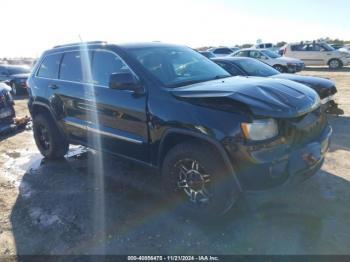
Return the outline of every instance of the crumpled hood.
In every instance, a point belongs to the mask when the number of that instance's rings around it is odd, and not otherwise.
[[[304,85],[292,81],[281,79],[276,79],[257,77],[238,77],[231,77],[219,80],[214,80],[195,84],[183,87],[173,89],[169,92],[178,97],[185,98],[204,98],[225,97],[244,104],[249,107],[254,115],[267,117],[282,118],[297,117],[313,110],[320,105],[320,101],[319,97],[315,91]]]

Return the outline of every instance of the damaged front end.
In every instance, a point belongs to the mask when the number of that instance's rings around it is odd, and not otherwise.
[[[306,179],[315,173],[320,169],[329,146],[332,129],[328,123],[326,114],[321,106],[316,109],[299,117],[280,119],[278,120],[279,130],[279,136],[272,140],[255,143],[244,140],[234,146],[227,144],[226,148],[230,155],[232,160],[238,169],[237,173],[242,184],[246,190],[250,191],[262,190],[283,184],[289,183],[293,184]]]
[[[176,90],[172,92],[178,97],[206,107],[216,108],[223,111],[245,114],[247,121],[239,124],[241,130],[239,134],[229,134],[221,141],[230,157],[242,186],[247,191],[262,190],[284,184],[304,180],[318,171],[322,164],[328,147],[332,130],[327,121],[327,115],[318,95],[315,91],[301,84],[286,80],[276,79],[246,78],[234,77],[221,82],[214,81],[205,85],[195,85],[185,88]],[[218,83],[222,88],[217,88]]]

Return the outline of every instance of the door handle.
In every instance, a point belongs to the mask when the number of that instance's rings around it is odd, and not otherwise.
[[[59,86],[55,84],[51,84],[50,83],[49,88],[54,89],[60,88],[59,87]]]

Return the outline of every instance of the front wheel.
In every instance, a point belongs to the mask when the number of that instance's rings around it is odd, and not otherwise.
[[[329,62],[329,68],[335,70],[333,69],[338,69],[342,67],[342,62],[338,59],[331,59]]]
[[[164,160],[162,167],[162,174],[166,196],[175,201],[169,201],[189,215],[193,215],[199,218],[213,218],[225,214],[234,204],[237,200],[240,194],[240,188],[234,175],[229,172],[217,151],[208,144],[197,142],[185,142],[177,145],[169,151]]]

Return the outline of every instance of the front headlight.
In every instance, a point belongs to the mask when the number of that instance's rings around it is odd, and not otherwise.
[[[274,137],[278,135],[278,125],[275,119],[263,119],[261,120],[255,120],[254,119],[252,123],[241,123],[241,127],[244,135],[247,139],[255,141],[259,141],[269,139]]]

